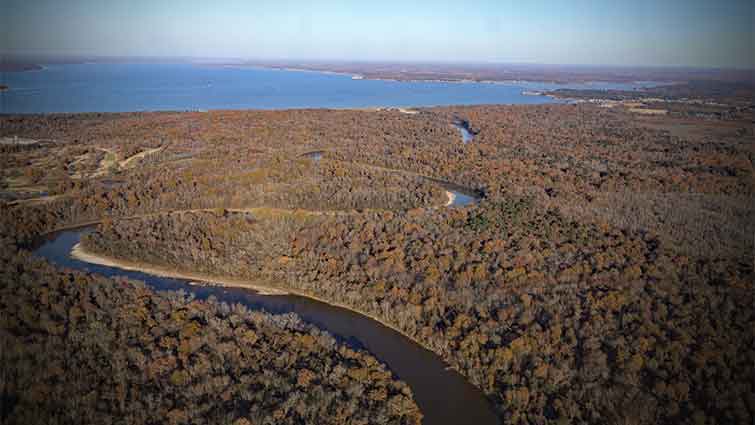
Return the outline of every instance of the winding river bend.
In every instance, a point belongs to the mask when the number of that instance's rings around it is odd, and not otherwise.
[[[228,303],[240,303],[252,309],[262,309],[274,313],[296,313],[304,320],[330,332],[338,339],[354,347],[366,349],[386,365],[412,388],[414,397],[424,416],[423,423],[428,425],[475,424],[499,424],[498,419],[484,395],[457,372],[447,368],[446,364],[434,353],[422,347],[400,333],[374,320],[350,310],[298,295],[261,295],[249,289],[190,285],[188,280],[161,277],[140,272],[88,263],[72,258],[70,254],[83,235],[94,230],[92,226],[62,231],[47,235],[33,252],[58,266],[109,276],[122,276],[143,281],[157,290],[182,290],[195,294],[196,298],[204,299],[211,296]],[[477,200],[472,194],[452,191],[452,206],[462,206]]]

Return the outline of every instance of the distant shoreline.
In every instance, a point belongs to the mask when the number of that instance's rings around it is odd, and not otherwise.
[[[251,60],[246,62],[242,61],[207,64],[211,66],[231,66],[241,68],[249,68],[306,72],[320,72],[328,74],[348,76],[356,80],[366,80],[407,82],[506,84],[541,83],[561,85],[574,84],[615,84],[634,85],[640,87],[648,85],[656,86],[678,83],[693,80],[726,81],[735,82],[752,80],[746,71],[735,69],[623,67],[564,65],[485,63],[477,64],[473,63],[349,62],[261,61]]]
[[[640,79],[604,79],[598,78],[576,79],[558,79],[540,78],[490,79],[458,78],[454,77],[440,78],[402,77],[396,76],[392,77],[382,76],[377,72],[373,75],[369,73],[335,70],[313,67],[290,66],[270,64],[245,63],[213,64],[204,64],[198,63],[194,66],[200,66],[242,69],[251,69],[281,71],[316,73],[328,75],[336,75],[348,77],[354,80],[385,81],[390,82],[415,83],[442,83],[465,84],[489,84],[517,86],[523,84],[551,84],[555,85],[582,84],[588,85],[600,83],[611,84],[639,84],[644,82],[664,85],[678,83],[678,81],[648,81]]]
[[[443,83],[466,84],[489,84],[514,85],[524,83],[565,84],[570,84],[567,82],[561,82],[553,80],[525,80],[521,79],[513,80],[482,80],[455,78],[409,78],[387,77],[371,76],[360,73],[356,73],[343,71],[337,71],[314,68],[291,67],[271,65],[249,64],[219,64],[210,66],[244,69],[252,69],[297,72],[317,73],[328,75],[336,75],[349,77],[354,80],[382,81],[408,83]],[[587,84],[594,81],[576,82],[575,80],[574,84],[580,83]]]
[[[5,63],[0,62],[0,72],[27,72],[45,70],[44,66],[34,63],[7,62]]]

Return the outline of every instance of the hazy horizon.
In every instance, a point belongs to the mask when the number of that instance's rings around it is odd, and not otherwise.
[[[734,0],[722,2],[673,0],[659,4],[647,1],[612,5],[584,0],[578,1],[536,2],[524,5],[507,2],[478,1],[463,5],[449,1],[406,3],[391,0],[378,4],[354,4],[343,1],[315,4],[299,1],[253,2],[231,1],[209,4],[193,1],[102,3],[91,0],[76,0],[64,3],[47,0],[32,2],[10,0],[2,19],[3,35],[0,48],[6,54],[116,57],[225,59],[286,61],[291,60],[361,62],[422,62],[629,67],[755,68],[755,52],[753,48],[753,8],[748,1]]]
[[[603,64],[530,62],[467,60],[422,60],[400,59],[383,59],[379,58],[369,59],[318,58],[296,57],[285,58],[277,57],[236,57],[232,56],[220,57],[194,56],[144,55],[96,55],[47,53],[43,54],[31,52],[0,52],[0,56],[13,61],[36,60],[43,64],[45,60],[52,62],[57,61],[76,60],[108,62],[159,63],[187,63],[229,65],[282,64],[367,64],[371,63],[378,64],[437,65],[466,66],[501,66],[524,67],[551,67],[595,69],[620,69],[715,70],[721,70],[744,71],[755,70],[755,64],[748,66],[729,66],[659,65]]]

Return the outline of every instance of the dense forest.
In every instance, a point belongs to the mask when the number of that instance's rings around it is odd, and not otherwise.
[[[570,421],[615,422],[635,415],[634,404],[642,402],[646,423],[672,423],[694,414],[740,420],[749,414],[740,393],[751,385],[752,367],[744,355],[755,341],[742,337],[752,324],[750,271],[724,260],[692,262],[664,250],[657,239],[646,233],[620,231],[572,222],[553,211],[535,214],[527,200],[518,200],[473,212],[453,211],[429,214],[375,213],[369,215],[299,216],[220,212],[173,214],[105,224],[83,241],[87,250],[146,264],[279,284],[357,308],[389,322],[438,353],[502,405],[502,416],[511,421],[540,421],[566,416]],[[713,400],[704,396],[713,389],[718,396]],[[629,389],[633,402],[625,405]],[[589,411],[578,407],[590,403]]]
[[[2,372],[3,424],[203,423],[216,424],[347,423],[420,423],[421,415],[411,397],[411,390],[366,352],[351,349],[293,315],[272,315],[210,300],[200,301],[180,292],[154,292],[137,281],[106,279],[76,272],[61,272],[23,252],[3,252],[0,282],[0,307],[2,314]]]
[[[86,251],[131,262],[262,282],[342,304],[388,323],[433,351],[486,393],[506,423],[750,423],[755,413],[754,381],[753,237],[755,233],[754,148],[750,110],[731,120],[709,120],[683,116],[639,116],[622,109],[582,105],[456,107],[424,109],[413,115],[394,111],[222,111],[203,113],[92,114],[3,117],[0,135],[39,140],[35,146],[3,150],[3,199],[0,231],[11,246],[47,231],[92,220],[102,224],[82,242]],[[445,208],[445,187],[437,181],[463,186],[482,194],[480,203],[462,208]],[[387,375],[382,381],[388,394],[402,397],[402,421],[417,420],[408,395]],[[452,122],[467,120],[476,136],[464,145]],[[386,415],[395,412],[390,397],[369,407]],[[214,310],[221,307],[177,298],[175,302]],[[41,267],[21,251],[25,269]],[[6,284],[19,294],[33,286]],[[306,155],[314,150],[323,152],[321,160]],[[278,332],[307,332],[285,326]],[[6,262],[9,277],[18,265]]]

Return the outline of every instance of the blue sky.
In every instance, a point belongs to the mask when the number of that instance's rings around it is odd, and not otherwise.
[[[5,0],[0,21],[0,51],[96,55],[229,57],[272,59],[314,59],[487,62],[520,62],[568,64],[734,67],[755,68],[754,3],[750,0],[740,0],[572,1],[414,1],[410,0],[348,1],[244,1],[142,0],[120,1],[88,0]]]

